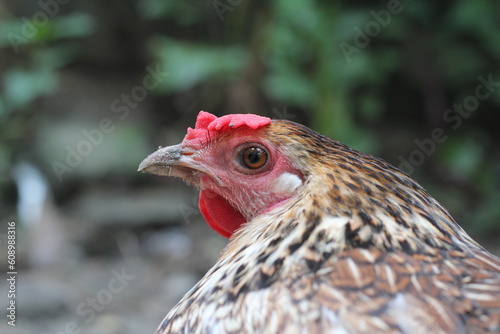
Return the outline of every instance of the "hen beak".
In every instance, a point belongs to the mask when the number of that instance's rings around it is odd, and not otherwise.
[[[174,164],[175,164],[181,159],[182,155],[182,144],[162,148],[161,147],[155,152],[151,154],[145,159],[141,163],[139,166],[138,171],[145,172],[157,175],[169,175]]]
[[[206,172],[203,167],[194,161],[193,156],[195,152],[191,149],[182,147],[182,144],[181,144],[160,148],[143,160],[139,166],[138,171],[164,176],[171,176],[180,177],[186,180],[192,180],[193,176],[198,172]]]
[[[185,181],[196,186],[202,186],[200,183],[202,175],[208,175],[218,186],[223,187],[227,185],[214,173],[203,164],[200,160],[199,154],[195,149],[178,144],[172,146],[160,148],[143,160],[139,166],[138,171],[155,175],[180,177]]]

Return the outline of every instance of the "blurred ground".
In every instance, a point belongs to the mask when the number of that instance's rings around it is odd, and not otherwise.
[[[158,147],[179,143],[201,109],[220,115],[247,112],[298,121],[358,149],[381,157],[409,173],[442,203],[470,234],[493,252],[500,255],[500,43],[499,2],[494,0],[442,2],[332,1],[159,1],[3,0],[0,9],[0,268],[7,268],[7,222],[16,222],[17,250],[17,327],[9,327],[3,310],[0,333],[153,333],[165,314],[212,265],[226,241],[208,228],[197,211],[197,193],[179,181],[136,173],[139,162]],[[6,310],[8,284],[0,280],[0,309]]]

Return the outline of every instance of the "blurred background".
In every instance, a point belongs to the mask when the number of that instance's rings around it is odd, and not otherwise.
[[[0,170],[1,268],[7,268],[7,222],[16,222],[17,250],[17,327],[6,325],[7,281],[0,281],[1,333],[153,333],[163,316],[211,266],[227,241],[208,229],[197,210],[197,193],[177,180],[136,173],[139,162],[158,147],[179,143],[201,109],[220,116],[229,113],[252,113],[301,122],[352,147],[383,158],[407,172],[448,208],[457,221],[475,238],[496,254],[500,253],[500,3],[496,0],[418,1],[206,0],[104,0],[1,0],[0,5]]]

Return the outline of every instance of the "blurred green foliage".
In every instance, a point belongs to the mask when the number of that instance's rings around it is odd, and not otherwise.
[[[150,48],[161,67],[168,69],[169,79],[162,82],[158,90],[171,93],[188,89],[208,80],[220,79],[226,81],[234,80],[234,78],[244,65],[248,54],[244,48],[240,47],[216,47],[203,45],[199,43],[181,42],[172,39],[164,38],[154,38],[150,43]]]
[[[9,0],[0,9],[0,64],[1,82],[0,105],[0,171],[6,175],[19,155],[40,160],[28,152],[38,131],[47,131],[39,121],[38,112],[43,109],[48,115],[41,118],[49,122],[51,108],[41,108],[40,103],[58,91],[61,72],[78,69],[106,76],[112,68],[117,72],[143,73],[145,66],[159,64],[169,75],[150,98],[154,104],[172,107],[167,112],[159,105],[153,115],[143,115],[154,129],[175,123],[185,111],[193,121],[196,109],[206,109],[217,114],[236,112],[253,112],[274,117],[289,117],[358,149],[383,157],[396,165],[400,163],[398,156],[408,159],[417,147],[413,140],[430,138],[434,128],[442,128],[448,137],[445,142],[436,146],[436,151],[415,168],[414,176],[452,212],[459,222],[472,228],[477,235],[500,231],[500,214],[498,207],[500,196],[500,93],[497,89],[455,130],[443,118],[445,111],[474,93],[480,76],[500,82],[500,3],[496,0],[460,1],[313,1],[309,0],[233,1],[154,0],[98,2],[73,0],[38,29],[16,52],[12,42],[12,33],[23,36],[27,20],[42,9],[35,4],[28,10]],[[100,58],[97,50],[104,45],[119,45],[103,51]],[[275,113],[285,105],[287,113]],[[8,181],[4,179],[0,186],[5,188]],[[51,161],[40,161],[47,166]]]

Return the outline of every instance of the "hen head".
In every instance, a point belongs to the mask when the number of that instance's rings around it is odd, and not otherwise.
[[[290,199],[304,182],[303,168],[298,163],[297,157],[288,149],[282,136],[275,131],[276,125],[272,127],[270,118],[249,114],[235,114],[223,116],[219,118],[202,110],[198,116],[194,130],[191,127],[181,144],[162,148],[147,157],[139,166],[139,170],[159,175],[177,176],[200,189],[199,209],[210,227],[224,237],[230,237],[242,224]]]

